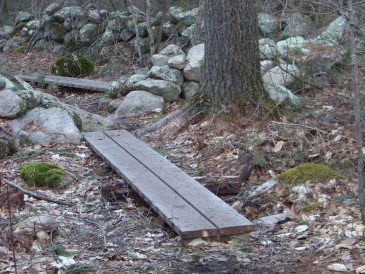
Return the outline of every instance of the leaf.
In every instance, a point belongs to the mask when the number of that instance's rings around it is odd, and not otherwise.
[[[283,147],[284,141],[280,140],[282,141],[278,141],[276,144],[274,148],[272,148],[272,152],[277,152],[281,151],[282,147]]]

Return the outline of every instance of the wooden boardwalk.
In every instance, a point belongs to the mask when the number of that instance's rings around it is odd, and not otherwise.
[[[66,77],[50,75],[32,74],[34,75],[17,75],[14,77],[18,77],[28,82],[42,82],[46,84],[55,84],[61,86],[76,88],[86,90],[102,92],[108,92],[111,86],[111,82],[106,82],[86,79]]]
[[[169,161],[125,130],[118,131],[92,132],[83,134],[84,138],[90,147],[109,165],[158,213],[181,237],[183,241],[201,237],[219,237],[250,232],[254,230],[254,225],[248,220],[192,178]]]

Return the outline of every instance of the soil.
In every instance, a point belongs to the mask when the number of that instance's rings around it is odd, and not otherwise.
[[[203,177],[205,181],[225,180],[223,176],[238,176],[243,168],[238,159],[243,154],[253,154],[254,165],[247,181],[243,182],[240,196],[220,196],[227,202],[243,201],[243,206],[238,210],[249,219],[287,212],[291,220],[272,227],[259,227],[250,234],[236,236],[224,242],[195,241],[183,247],[179,237],[138,197],[132,195],[115,203],[105,200],[100,194],[101,185],[120,180],[90,149],[83,144],[76,146],[35,147],[24,150],[1,162],[0,175],[8,180],[21,183],[16,170],[28,161],[39,160],[56,162],[78,178],[67,188],[54,192],[47,189],[39,190],[43,193],[61,199],[71,199],[79,205],[73,209],[25,197],[26,208],[14,213],[19,220],[35,211],[39,214],[54,214],[59,222],[59,244],[71,253],[73,259],[81,265],[93,266],[92,273],[302,273],[335,273],[327,268],[331,263],[342,263],[350,270],[365,264],[365,239],[358,234],[347,236],[348,224],[360,224],[356,184],[356,144],[354,134],[355,130],[350,93],[331,85],[321,91],[306,88],[298,95],[304,104],[302,110],[295,112],[285,112],[278,121],[256,121],[249,113],[233,117],[217,114],[211,115],[182,131],[176,136],[157,137],[152,133],[141,137],[144,141],[193,177]],[[278,174],[303,162],[325,163],[341,173],[342,177],[330,185],[312,179],[305,185],[315,191],[303,201],[295,192],[286,197],[280,185],[270,192],[250,199],[245,194],[271,179],[273,174]],[[7,60],[9,74],[20,73],[26,74],[38,72],[49,73],[51,65],[58,57],[50,53],[32,51],[26,54],[10,53],[0,53],[0,58]],[[34,253],[29,244],[18,241],[15,258],[24,273],[48,273],[53,268],[52,263],[56,248],[48,246]],[[101,94],[58,88],[53,94],[88,111],[105,115],[111,114],[97,110]],[[12,253],[6,247],[6,241],[0,239],[0,273],[11,273]],[[328,204],[307,212],[302,211],[304,206],[317,201],[319,193],[327,195]],[[6,231],[10,226],[7,211],[3,208],[0,215],[0,230]],[[132,120],[141,125],[147,125],[162,117],[146,115]],[[294,229],[301,225],[308,225],[309,229],[300,233]],[[176,103],[168,106],[167,112],[171,112],[180,105]],[[116,75],[109,75],[104,78],[109,80]]]

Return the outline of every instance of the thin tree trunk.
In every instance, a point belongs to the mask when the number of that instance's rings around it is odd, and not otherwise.
[[[364,181],[364,174],[363,176],[364,168],[363,145],[362,129],[361,106],[361,100],[359,86],[359,80],[358,61],[356,47],[356,39],[354,29],[355,26],[353,0],[348,0],[349,10],[350,31],[351,49],[351,54],[352,76],[352,82],[353,96],[355,103],[355,107],[354,109],[355,113],[356,135],[357,146],[358,154],[357,174],[358,180],[358,193],[360,208],[362,223],[365,224],[365,204]]]
[[[136,18],[135,10],[133,8],[133,0],[129,0],[130,4],[132,8],[132,18],[134,26],[135,26],[136,38],[135,44],[137,48],[138,55],[141,60],[142,56],[140,41],[140,37],[138,27],[137,16]]]

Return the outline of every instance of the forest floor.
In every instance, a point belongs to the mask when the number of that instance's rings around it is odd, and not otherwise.
[[[73,264],[77,269],[59,273],[165,273],[335,273],[328,267],[345,267],[347,272],[355,272],[356,268],[365,265],[365,249],[364,228],[361,224],[359,207],[357,199],[355,129],[351,94],[347,89],[332,85],[320,91],[305,89],[298,95],[303,103],[302,110],[295,112],[285,112],[277,121],[255,121],[250,114],[232,119],[221,113],[209,116],[172,137],[154,138],[153,133],[143,138],[148,144],[193,177],[201,177],[205,182],[214,181],[224,184],[229,176],[237,176],[240,169],[238,161],[240,152],[251,153],[254,157],[254,166],[248,181],[243,184],[240,196],[221,196],[226,202],[242,201],[242,206],[237,209],[250,220],[285,212],[291,220],[272,227],[257,226],[255,231],[249,234],[236,236],[224,242],[195,240],[183,247],[178,235],[135,194],[114,204],[106,200],[101,194],[102,185],[120,182],[120,178],[107,167],[85,144],[42,147],[38,146],[26,148],[0,162],[0,176],[17,184],[22,185],[18,170],[26,162],[39,160],[57,163],[74,176],[74,180],[64,189],[31,189],[44,195],[78,204],[73,208],[27,197],[24,207],[13,212],[11,221],[16,225],[33,216],[48,218],[51,232],[43,243],[39,235],[15,231],[16,242],[15,259],[19,273],[51,273],[52,269],[63,269]],[[320,182],[315,179],[306,181],[305,186],[313,190],[312,194],[302,198],[298,193],[285,194],[285,186],[279,184],[271,190],[260,195],[247,198],[246,194],[286,170],[306,162],[328,164],[342,176],[327,182]],[[58,57],[49,53],[30,52],[26,54],[10,53],[0,53],[0,58],[5,60],[10,74],[41,72],[49,73],[51,65]],[[103,115],[111,115],[97,109],[99,99],[103,94],[59,88],[51,92],[66,102],[72,102],[82,108]],[[14,273],[14,255],[6,243],[0,241],[0,273]],[[0,205],[0,232],[8,231],[10,222],[7,207]],[[149,116],[134,118],[133,122],[142,126],[152,123],[161,117]],[[115,70],[108,74],[94,76],[100,80],[116,80],[118,76]],[[175,103],[166,108],[169,113],[180,105]],[[344,74],[341,82],[345,82],[348,77]],[[308,205],[316,205],[308,210]]]

